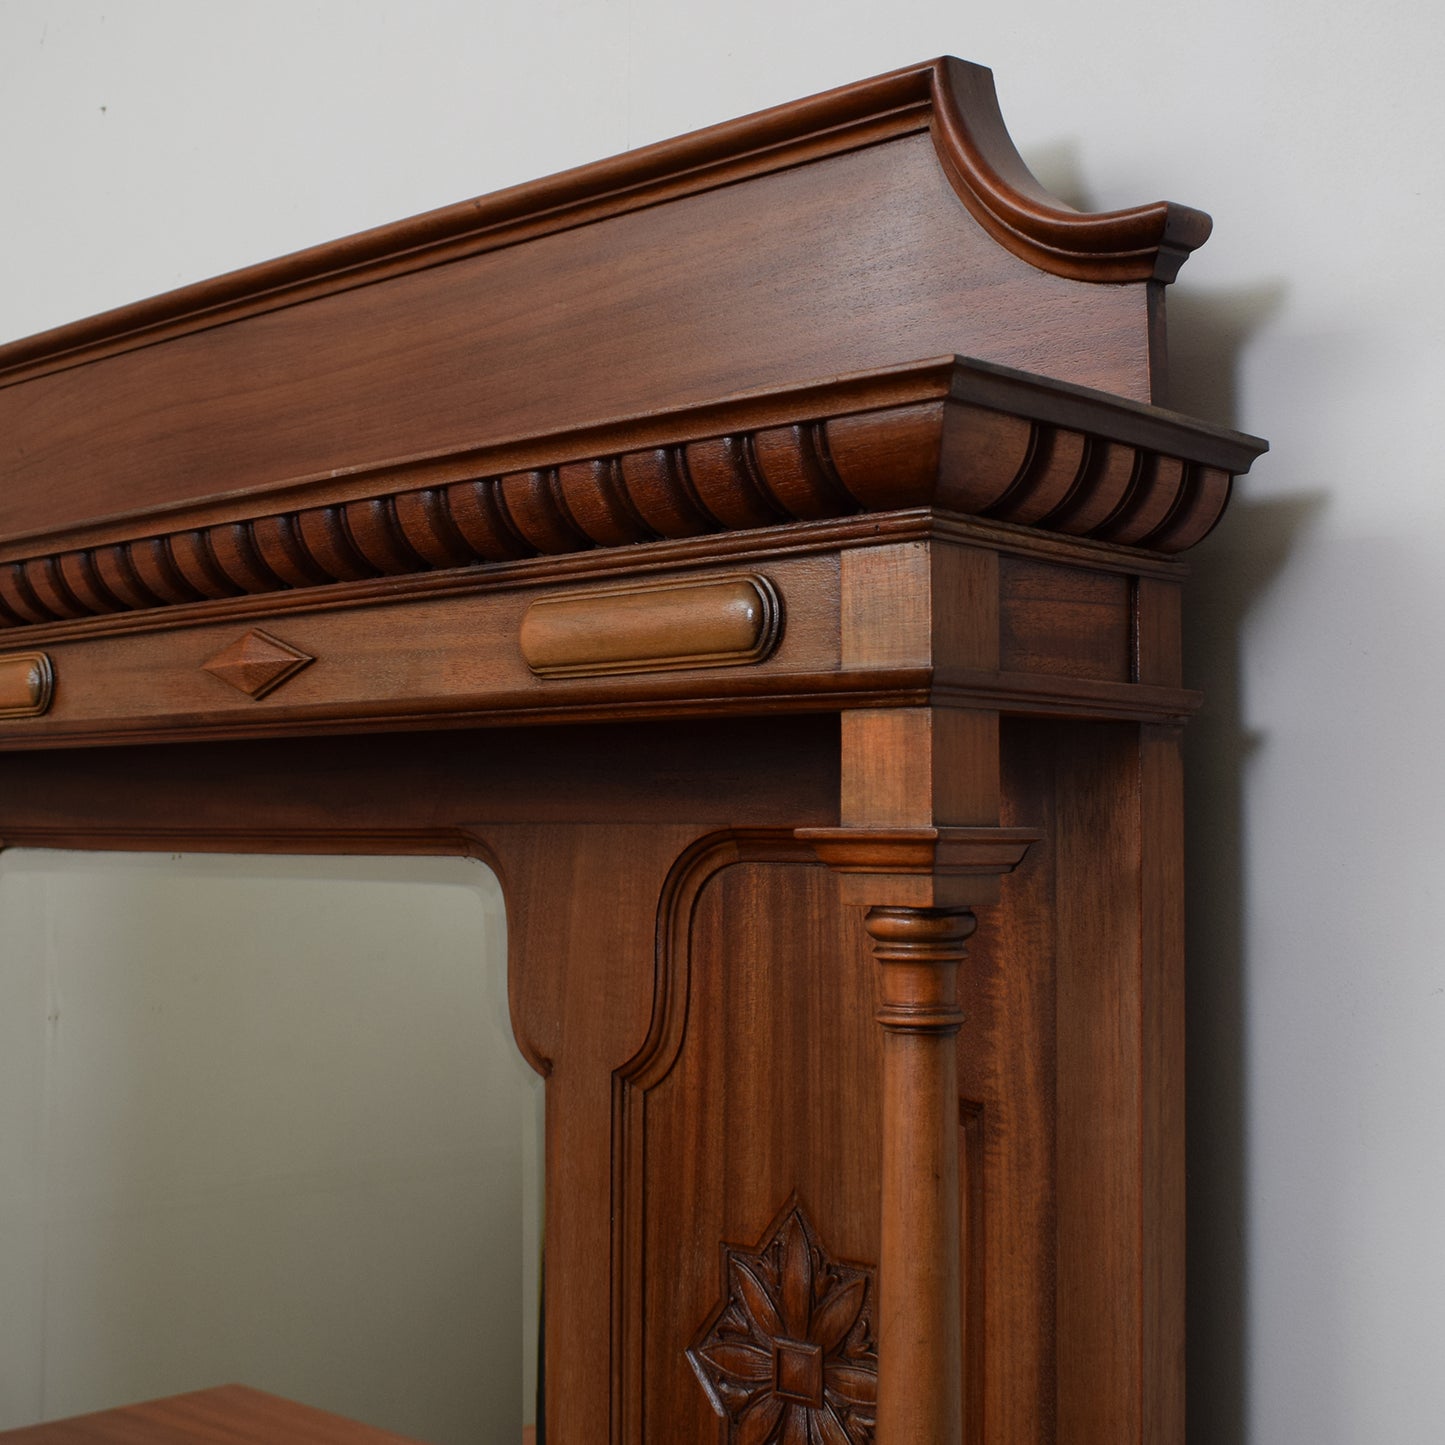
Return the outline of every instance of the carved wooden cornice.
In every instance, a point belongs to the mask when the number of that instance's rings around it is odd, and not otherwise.
[[[989,68],[944,56],[479,198],[450,206],[186,287],[0,347],[0,385],[263,310],[370,283],[688,195],[926,129],[950,182],[975,218],[1001,245],[1046,271],[1092,283],[1173,279],[1188,254],[1207,239],[1212,224],[1205,213],[1167,201],[1095,215],[1077,212],[1047,194],[1029,172],[1006,130]]]
[[[250,497],[242,509],[213,505],[102,528],[69,540],[85,543],[0,563],[0,624],[13,627],[471,567],[919,507],[1169,553],[1196,543],[1220,517],[1233,475],[1247,467],[1262,446],[1251,439],[1111,397],[978,362],[945,359],[817,385],[771,391],[571,435],[543,438],[479,456],[444,456],[271,494]]]

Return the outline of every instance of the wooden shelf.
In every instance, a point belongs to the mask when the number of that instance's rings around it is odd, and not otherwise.
[[[240,1385],[225,1386],[4,1432],[0,1436],[5,1445],[420,1445],[416,1441]]]

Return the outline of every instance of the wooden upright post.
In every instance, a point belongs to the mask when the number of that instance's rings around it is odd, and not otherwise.
[[[963,1442],[959,1161],[959,1103],[956,1036],[964,1020],[958,1005],[958,971],[976,922],[971,906],[996,900],[1001,877],[1020,862],[1034,835],[1010,828],[846,828],[798,830],[824,862],[843,875],[843,901],[868,905],[865,922],[881,974],[878,1020],[884,1031],[882,1098],[882,1201],[878,1333],[879,1375],[878,1439],[887,1445],[959,1445]]]
[[[931,1441],[943,1445],[962,1445],[962,1414],[957,1050],[954,1038],[964,1020],[958,1006],[958,969],[977,920],[966,910],[883,907],[870,908],[865,920],[881,975],[881,1004],[876,1018],[883,1027],[882,1248],[879,1283],[880,1365],[878,1415],[879,1437],[884,1442]]]

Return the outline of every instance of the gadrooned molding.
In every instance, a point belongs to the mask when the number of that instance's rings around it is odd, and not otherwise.
[[[441,485],[425,485],[437,462],[387,472],[385,491],[207,522],[204,507],[191,524],[163,529],[137,518],[130,535],[0,563],[0,627],[30,625],[511,561],[919,507],[1171,554],[1193,545],[1214,525],[1227,502],[1232,476],[1246,469],[1265,444],[1150,407],[984,363],[945,358],[883,372],[746,396],[611,429],[616,437],[647,435],[652,444],[578,457],[576,435],[540,442],[527,469],[476,474]],[[709,434],[708,423],[722,419],[727,429]]]

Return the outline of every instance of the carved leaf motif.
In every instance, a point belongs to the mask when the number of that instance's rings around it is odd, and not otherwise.
[[[877,1377],[876,1370],[839,1364],[830,1372],[826,1387],[829,1393],[835,1395],[848,1404],[871,1407],[877,1402]]]
[[[780,1418],[785,1411],[791,1414],[792,1408],[776,1395],[767,1395],[753,1408],[746,1411],[733,1437],[734,1445],[767,1445],[776,1438],[774,1432]]]
[[[874,1445],[877,1357],[871,1327],[872,1270],[832,1259],[821,1247],[799,1204],[792,1200],[754,1250],[724,1249],[725,1297],[686,1354],[715,1411],[728,1422],[728,1445]]]
[[[789,1337],[801,1340],[811,1338],[809,1334],[813,1280],[811,1253],[798,1212],[789,1215],[784,1227],[781,1271],[783,1316]]]
[[[743,1382],[761,1381],[772,1377],[773,1365],[771,1353],[750,1346],[720,1344],[700,1351],[701,1356],[721,1374]]]
[[[734,1255],[729,1257],[729,1274],[735,1298],[742,1304],[754,1333],[761,1339],[768,1340],[789,1334],[767,1293],[767,1288],[744,1259]]]
[[[863,1303],[866,1286],[865,1280],[858,1279],[836,1289],[823,1302],[814,1314],[810,1338],[828,1354],[840,1346],[856,1322]]]
[[[851,1445],[851,1439],[830,1406],[825,1409],[817,1414],[812,1424],[817,1439],[825,1445]]]

